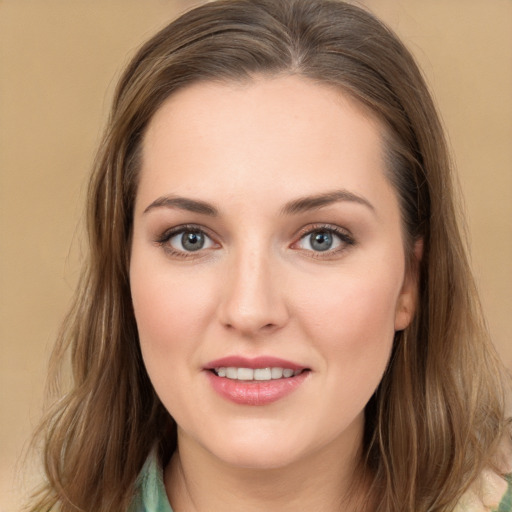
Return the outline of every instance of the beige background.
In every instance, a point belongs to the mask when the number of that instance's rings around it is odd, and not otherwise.
[[[83,194],[86,178],[108,107],[115,78],[136,47],[178,12],[193,3],[186,0],[0,0],[0,360],[0,511],[15,510],[21,496],[27,494],[27,485],[19,478],[19,456],[40,413],[46,361],[56,330],[69,302],[79,269]],[[370,6],[399,33],[418,58],[438,101],[460,172],[461,183],[465,193],[475,269],[494,340],[508,366],[512,369],[512,292],[512,30],[512,0],[369,0],[360,3]]]

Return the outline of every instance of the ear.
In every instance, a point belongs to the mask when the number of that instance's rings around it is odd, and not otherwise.
[[[423,239],[418,239],[414,245],[412,259],[405,273],[404,280],[400,294],[397,301],[395,313],[395,331],[401,331],[408,327],[414,316],[417,304],[419,275],[420,264],[423,254]]]

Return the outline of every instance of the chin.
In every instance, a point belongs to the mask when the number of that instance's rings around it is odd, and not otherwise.
[[[248,428],[235,433],[225,432],[221,437],[211,436],[203,446],[215,458],[230,466],[251,469],[275,469],[285,467],[302,457],[307,451],[304,442],[289,436],[284,436],[274,432],[250,432]]]
[[[288,449],[286,450],[277,450],[273,448],[267,448],[255,447],[251,449],[245,448],[236,450],[236,447],[231,447],[230,452],[215,454],[227,464],[234,467],[256,470],[267,470],[284,468],[301,458],[299,453],[294,453]]]

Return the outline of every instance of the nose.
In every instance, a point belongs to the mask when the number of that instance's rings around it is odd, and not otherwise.
[[[284,326],[290,318],[285,298],[286,292],[279,266],[265,250],[254,250],[243,251],[234,257],[227,272],[227,277],[222,286],[222,298],[218,308],[220,322],[227,328],[236,331],[245,336],[255,336],[276,331]]]

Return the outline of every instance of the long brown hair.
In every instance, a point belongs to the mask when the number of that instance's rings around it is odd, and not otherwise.
[[[388,175],[399,196],[408,255],[415,241],[423,240],[423,256],[420,263],[418,309],[411,327],[396,334],[391,361],[379,387],[367,405],[363,465],[372,482],[370,495],[378,496],[378,511],[448,511],[486,465],[492,464],[492,457],[508,428],[504,410],[505,373],[488,338],[469,265],[452,182],[451,165],[439,119],[424,80],[411,55],[392,32],[366,11],[342,2],[326,0],[222,0],[197,7],[163,29],[139,50],[120,79],[107,128],[95,164],[88,196],[88,229],[90,253],[72,306],[52,356],[50,374],[55,381],[67,353],[71,356],[72,388],[55,402],[40,428],[47,480],[31,510],[96,511],[126,510],[138,474],[152,446],[159,444],[161,454],[168,457],[175,447],[175,424],[154,393],[142,361],[131,301],[128,273],[133,208],[136,191],[141,141],[149,121],[165,99],[179,89],[199,81],[241,81],[257,75],[293,74],[337,87],[368,108],[384,125]]]

